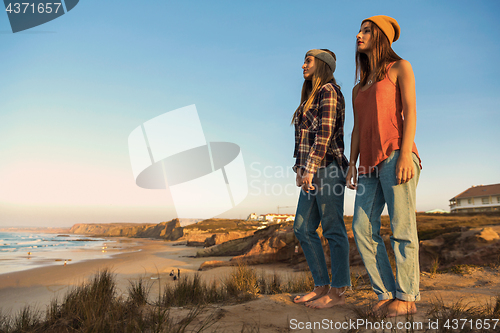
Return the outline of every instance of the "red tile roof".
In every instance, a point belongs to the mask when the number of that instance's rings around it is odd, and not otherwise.
[[[482,185],[474,186],[470,188],[451,199],[450,200],[461,198],[479,197],[486,196],[491,196],[500,195],[500,184],[494,184],[490,185]]]

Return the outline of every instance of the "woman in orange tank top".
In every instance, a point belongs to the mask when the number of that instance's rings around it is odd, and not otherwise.
[[[416,128],[416,100],[414,74],[409,62],[400,58],[391,48],[392,42],[399,38],[400,29],[396,19],[381,15],[365,19],[357,36],[356,72],[359,82],[353,89],[354,128],[352,134],[349,168],[346,179],[347,188],[357,189],[353,222],[353,230],[356,243],[370,278],[372,287],[379,299],[373,310],[379,314],[386,314],[391,317],[417,313],[415,302],[420,299],[419,286],[418,240],[416,225],[416,188],[421,168],[419,155],[414,140]],[[384,242],[380,234],[381,222],[380,216],[387,203],[392,233],[390,239],[395,255],[396,277],[394,277]],[[355,167],[359,156],[359,168]]]

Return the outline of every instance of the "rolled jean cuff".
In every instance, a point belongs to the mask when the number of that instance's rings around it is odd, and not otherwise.
[[[334,288],[338,288],[338,289],[342,288],[346,288],[350,290],[352,290],[352,286],[350,281],[347,283],[345,283],[339,286],[337,286],[332,283],[331,282],[330,287]]]
[[[379,294],[377,295],[379,300],[379,301],[386,300],[394,299],[394,294],[391,292],[387,292],[385,293]]]
[[[329,286],[332,288],[339,289],[343,289],[343,291],[338,295],[340,296],[344,294],[349,291],[353,291],[352,286],[350,285],[346,285],[342,287],[335,287],[331,285]]]
[[[400,292],[396,292],[396,298],[404,301],[411,302],[420,301],[420,293],[416,294],[418,295],[413,295],[405,294]]]
[[[330,281],[325,282],[327,283],[322,283],[316,284],[316,282],[314,286],[315,288],[318,287],[330,286]]]

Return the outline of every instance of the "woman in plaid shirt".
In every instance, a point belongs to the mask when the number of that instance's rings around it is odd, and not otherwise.
[[[343,217],[345,177],[343,172],[349,164],[344,154],[343,130],[345,110],[344,98],[333,76],[336,65],[335,53],[325,49],[314,49],[307,52],[303,67],[303,75],[305,80],[303,85],[300,105],[294,113],[292,122],[295,126],[295,148],[294,155],[296,162],[293,168],[296,173],[296,185],[301,188],[294,225],[294,232],[300,243],[315,282],[315,290],[303,296],[296,296],[294,303],[304,303],[311,308],[324,308],[345,303],[345,290],[351,286],[349,267],[349,245]],[[331,262],[331,282],[330,280],[322,244],[317,232],[320,222],[323,230],[323,237],[328,240]]]

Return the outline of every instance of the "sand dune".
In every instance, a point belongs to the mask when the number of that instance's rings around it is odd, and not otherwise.
[[[198,249],[155,240],[139,240],[129,246],[129,252],[116,255],[111,259],[101,259],[65,265],[47,267],[0,275],[0,307],[3,313],[16,313],[25,305],[37,306],[41,310],[45,310],[51,299],[62,296],[71,287],[81,283],[100,269],[109,268],[116,274],[119,292],[126,294],[129,281],[142,277],[154,278],[153,295],[158,292],[158,275],[161,283],[175,283],[169,275],[170,271],[179,268],[182,275],[196,272],[201,264],[211,258],[193,258]],[[241,332],[242,327],[254,328],[262,332],[282,332],[290,329],[295,332],[309,331],[298,329],[308,323],[319,322],[324,324],[329,321],[333,323],[356,319],[355,309],[375,302],[375,296],[370,289],[366,286],[348,293],[346,306],[322,310],[314,310],[291,302],[294,295],[286,294],[260,296],[255,300],[246,303],[221,306],[212,305],[205,309],[199,320],[216,311],[221,319],[215,324],[216,331]],[[464,275],[450,273],[431,275],[427,273],[421,273],[421,285],[422,301],[418,303],[419,313],[415,316],[414,321],[428,323],[427,312],[431,307],[431,303],[437,299],[450,303],[461,298],[472,304],[483,304],[490,301],[500,293],[500,268],[486,268],[472,268]],[[231,267],[221,267],[199,273],[203,279],[221,279],[232,271]],[[270,272],[276,271],[288,274],[300,274],[285,264],[253,266],[255,269]],[[172,314],[182,316],[186,309],[173,309]],[[355,272],[364,273],[363,267],[352,267]],[[216,260],[230,260],[219,256]],[[323,328],[314,330],[321,332]]]

